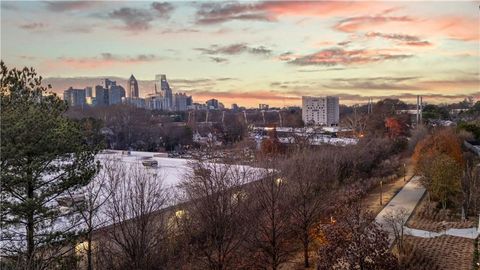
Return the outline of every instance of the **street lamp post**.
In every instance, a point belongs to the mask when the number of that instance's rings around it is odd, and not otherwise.
[[[382,201],[383,193],[383,182],[381,179],[380,184],[380,205],[383,205]]]
[[[403,166],[404,170],[404,182],[406,182],[406,165],[404,162]]]
[[[480,211],[479,214],[479,220],[478,229],[477,230],[479,234],[480,232]]]

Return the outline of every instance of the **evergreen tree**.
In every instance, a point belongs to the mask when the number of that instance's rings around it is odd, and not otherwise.
[[[65,259],[66,250],[65,245],[78,228],[75,223],[75,214],[67,207],[61,207],[61,199],[66,197],[66,192],[75,190],[87,184],[96,174],[98,167],[94,160],[96,148],[88,143],[79,125],[64,116],[67,104],[41,84],[42,78],[31,68],[9,70],[2,61],[0,64],[1,70],[1,196],[2,255],[11,256],[15,268],[28,269],[49,269],[56,268],[59,262]]]

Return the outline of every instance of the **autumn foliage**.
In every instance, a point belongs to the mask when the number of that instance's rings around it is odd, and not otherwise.
[[[459,139],[452,129],[445,129],[428,136],[417,144],[413,155],[413,159],[416,169],[418,169],[424,161],[430,160],[442,154],[443,154],[452,158],[460,165],[464,163],[461,146]]]
[[[385,127],[387,128],[388,136],[391,138],[396,138],[401,136],[405,136],[407,132],[407,127],[405,123],[396,118],[392,117],[389,117],[385,119]]]
[[[279,140],[277,133],[276,128],[273,128],[269,133],[269,138],[263,140],[261,146],[261,150],[262,154],[272,156],[283,153],[284,151],[284,147]]]
[[[449,206],[458,204],[461,191],[461,175],[464,162],[460,141],[458,137],[453,130],[447,129],[437,132],[425,138],[417,144],[413,157],[416,172],[422,176],[422,182],[432,199],[441,203],[444,210]]]

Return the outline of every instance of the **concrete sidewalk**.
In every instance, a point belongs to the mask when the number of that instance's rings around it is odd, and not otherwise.
[[[434,232],[416,229],[411,228],[404,226],[405,231],[405,235],[409,235],[417,237],[426,238],[431,238],[438,237],[444,235],[454,236],[459,237],[471,239],[476,239],[479,235],[480,234],[476,227],[470,228],[460,229],[456,229],[452,228],[445,231],[439,232]]]
[[[393,229],[387,225],[385,218],[389,213],[394,213],[402,208],[405,209],[406,214],[408,217],[406,220],[410,217],[414,210],[417,205],[426,191],[426,189],[421,185],[419,176],[415,176],[408,182],[388,204],[384,207],[380,213],[376,216],[375,221],[382,226],[383,229],[389,233],[389,239],[390,243],[393,243],[394,239]]]

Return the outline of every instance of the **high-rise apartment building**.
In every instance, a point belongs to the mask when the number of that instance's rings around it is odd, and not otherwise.
[[[127,83],[126,96],[128,98],[138,98],[139,96],[139,90],[138,83],[136,79],[132,74]]]
[[[269,109],[269,105],[267,104],[259,104],[259,109],[262,110],[268,110]]]
[[[322,125],[327,126],[338,125],[339,121],[339,97],[328,96],[320,97],[302,96],[302,119],[306,125]]]
[[[71,87],[69,89],[65,90],[63,95],[64,99],[69,105],[70,106],[82,106],[86,104],[86,94],[85,89],[75,89]]]

